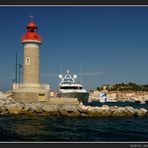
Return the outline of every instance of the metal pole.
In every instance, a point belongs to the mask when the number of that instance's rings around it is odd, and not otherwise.
[[[20,83],[20,64],[18,64],[19,66],[19,85]]]
[[[15,83],[17,83],[17,51],[16,53],[16,65],[15,78]]]
[[[62,64],[60,62],[60,74],[62,74]]]
[[[23,66],[22,64],[21,76],[21,81],[23,81]]]
[[[21,81],[21,71],[22,65],[21,64],[17,64],[19,65],[19,85]]]

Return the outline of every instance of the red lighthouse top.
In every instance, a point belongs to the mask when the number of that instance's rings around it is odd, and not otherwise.
[[[27,26],[26,28],[28,29],[31,28],[38,29],[37,25],[31,20],[30,21]]]
[[[27,26],[26,29],[27,31],[25,35],[22,35],[22,42],[24,43],[25,42],[32,41],[40,43],[42,43],[42,39],[40,35],[38,33],[38,28],[36,24],[31,20],[30,21]]]

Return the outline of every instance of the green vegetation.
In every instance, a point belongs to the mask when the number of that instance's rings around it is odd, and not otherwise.
[[[130,82],[127,84],[121,83],[112,85],[108,87],[107,86],[107,90],[114,91],[148,91],[148,84],[144,85],[140,85]],[[97,87],[96,90],[102,90],[103,86],[101,87]]]

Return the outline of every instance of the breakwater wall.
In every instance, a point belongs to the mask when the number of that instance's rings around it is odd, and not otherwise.
[[[148,112],[147,109],[141,108],[139,109],[128,106],[124,107],[112,106],[112,107],[105,105],[104,105],[101,107],[96,107],[80,105],[62,104],[50,104],[46,102],[34,103],[20,103],[15,101],[12,97],[8,96],[2,96],[1,94],[0,99],[0,115],[10,115],[8,114],[19,115],[23,114],[28,115],[41,115],[56,116],[60,116],[79,117],[146,117],[148,116]]]

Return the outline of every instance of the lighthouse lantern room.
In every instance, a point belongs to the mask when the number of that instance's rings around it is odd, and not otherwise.
[[[22,35],[22,42],[27,42],[29,40],[33,40],[39,42],[41,45],[42,41],[42,37],[38,34],[38,27],[31,19],[26,28],[26,32],[27,31],[25,35]]]

